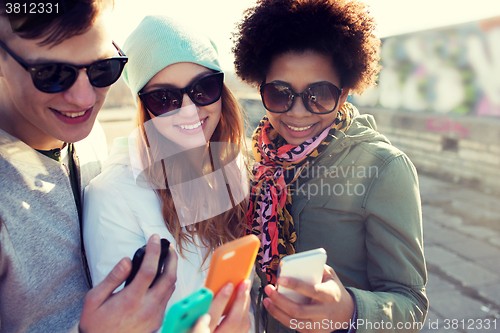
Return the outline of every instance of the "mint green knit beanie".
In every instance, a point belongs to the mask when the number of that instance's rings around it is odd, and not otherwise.
[[[123,71],[123,77],[130,90],[137,105],[137,94],[154,75],[169,65],[182,62],[191,62],[215,70],[220,71],[216,46],[209,38],[183,25],[169,17],[163,16],[146,16],[135,30],[126,39],[123,50],[129,59]]]

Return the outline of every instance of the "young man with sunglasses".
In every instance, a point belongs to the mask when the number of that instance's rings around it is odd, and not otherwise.
[[[92,289],[81,238],[82,204],[82,190],[100,171],[101,161],[106,155],[106,145],[102,130],[95,121],[109,88],[119,77],[127,58],[111,40],[104,23],[104,14],[112,5],[110,0],[89,0],[54,2],[65,6],[66,13],[46,20],[43,14],[22,14],[23,6],[18,6],[17,16],[8,16],[12,11],[12,3],[0,0],[0,222],[0,332],[67,332],[71,330],[86,332],[151,332],[160,327],[167,302],[175,288],[176,254],[172,251],[165,272],[152,288],[148,289],[155,275],[160,251],[160,239],[156,234],[150,238],[142,266],[131,285],[114,295],[114,290],[125,281],[131,269],[130,259],[122,259],[103,281]]]

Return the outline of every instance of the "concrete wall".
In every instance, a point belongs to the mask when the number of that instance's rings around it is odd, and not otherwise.
[[[419,172],[426,173],[457,182],[462,182],[474,187],[480,188],[488,192],[500,193],[500,119],[495,118],[454,116],[430,113],[410,112],[403,112],[395,110],[378,108],[361,108],[360,112],[374,115],[379,131],[388,137],[392,144],[404,151],[414,163]]]

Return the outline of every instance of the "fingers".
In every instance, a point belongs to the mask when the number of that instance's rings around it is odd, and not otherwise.
[[[264,299],[264,304],[266,307],[270,307],[268,310],[276,313],[277,316],[284,317],[285,314],[288,317],[298,318],[293,314],[298,314],[300,305],[291,300],[285,296],[280,294],[275,287],[271,285],[267,285],[264,290],[269,299]],[[280,319],[275,316],[271,313],[276,319]]]
[[[264,299],[263,303],[267,311],[277,320],[287,327],[291,328],[291,323],[297,324],[297,327],[307,327],[306,324],[310,322],[311,315],[307,316],[304,313],[304,308],[311,308],[311,305],[304,306],[296,303],[284,296],[279,294],[273,286],[269,285],[265,287],[265,292],[269,297]],[[319,310],[315,308],[315,312]]]
[[[210,333],[210,329],[209,324],[211,320],[211,318],[209,314],[205,314],[199,318],[196,323],[191,332],[192,333]]]
[[[249,290],[250,290],[250,280],[243,280],[238,286],[236,294],[232,305],[228,313],[228,318],[237,313],[237,315],[241,315],[241,313],[248,313],[250,304]]]
[[[297,318],[294,318],[283,311],[278,307],[275,305],[273,301],[269,298],[265,298],[263,301],[264,306],[265,306],[267,311],[276,319],[283,324],[288,327],[290,327],[291,320],[293,319],[297,320]]]
[[[320,301],[324,301],[324,298],[322,294],[318,292],[316,285],[312,285],[297,279],[288,277],[282,277],[277,280],[278,290],[280,285],[287,288],[292,289],[312,299]]]
[[[233,292],[234,288],[233,283],[228,283],[216,294],[212,301],[210,308],[209,313],[212,319],[210,324],[210,328],[212,332],[214,331]]]
[[[325,264],[324,267],[322,282],[325,282],[329,280],[340,280],[337,275],[333,268]]]
[[[306,323],[306,322],[320,318],[327,318],[334,321],[343,323],[351,319],[354,312],[354,301],[352,297],[344,287],[331,267],[325,266],[323,277],[323,282],[312,286],[299,280],[287,277],[278,279],[278,284],[301,293],[313,300],[308,304],[298,304],[278,292],[275,287],[269,285],[265,287],[265,291],[269,298],[264,301],[264,305],[273,316],[285,325],[292,319]]]
[[[330,282],[341,284],[340,281],[335,272],[330,266],[324,264],[324,269],[323,273],[322,282],[316,285],[312,285],[303,281],[289,277],[280,277],[277,282],[278,286],[282,286],[297,291],[306,296],[316,301],[321,302],[326,302],[329,300],[329,296],[324,292],[324,284]]]
[[[130,286],[128,286],[129,290],[132,289],[136,292],[142,294],[146,292],[153,281],[156,275],[158,267],[158,263],[161,250],[161,242],[160,238],[157,234],[153,234],[149,239],[146,245],[146,252],[143,260],[141,264],[140,268]]]
[[[236,291],[234,300],[229,310],[227,315],[217,327],[215,333],[220,333],[247,332],[251,326],[251,322],[249,313],[250,301],[250,280],[246,280],[241,282],[238,286]]]
[[[312,318],[316,317],[323,312],[321,308],[322,304],[321,303],[311,304],[299,304],[291,300],[287,297],[279,293],[273,285],[269,285],[265,287],[265,291],[271,301],[271,305],[276,309],[277,313],[280,317],[284,318],[284,314],[289,318],[299,319]],[[293,289],[291,284],[286,284],[287,288]],[[296,280],[296,281],[304,283],[302,281]],[[276,316],[275,318],[279,320]]]
[[[151,288],[151,292],[158,297],[161,306],[166,306],[171,296],[175,289],[175,285],[177,276],[177,269],[178,257],[173,245],[170,245],[168,256],[165,262],[163,272],[155,283],[153,287]]]
[[[112,270],[101,283],[100,283],[88,292],[86,298],[86,305],[94,309],[98,308],[106,299],[108,299],[115,289],[123,283],[130,273],[132,265],[131,264],[131,260],[128,258],[123,258]]]
[[[161,251],[161,243],[158,235],[153,235],[148,241],[143,261],[137,274],[131,284],[116,294],[112,294],[115,289],[124,282],[130,273],[132,266],[129,258],[122,259],[104,280],[87,294],[80,320],[80,326],[82,330],[105,331],[119,331],[150,332],[159,328],[163,320],[166,305],[175,287],[175,282],[177,266],[177,256],[174,249],[169,249],[169,258],[165,265],[164,272],[152,288],[148,289],[157,273],[159,256]]]

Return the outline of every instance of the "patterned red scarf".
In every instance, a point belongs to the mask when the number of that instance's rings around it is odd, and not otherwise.
[[[257,235],[261,240],[261,246],[257,258],[263,272],[265,272],[269,283],[275,284],[278,265],[281,258],[287,255],[295,253],[295,244],[297,237],[291,211],[293,184],[304,168],[324,151],[335,136],[335,131],[346,131],[349,127],[354,116],[357,112],[350,103],[345,103],[339,110],[333,124],[316,137],[310,139],[297,146],[289,144],[284,140],[272,126],[266,116],[262,120],[252,136],[252,147],[256,162],[253,167],[253,178],[251,186],[247,219],[250,230],[247,232]]]

